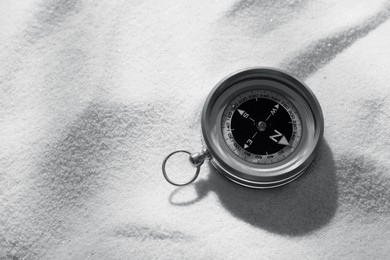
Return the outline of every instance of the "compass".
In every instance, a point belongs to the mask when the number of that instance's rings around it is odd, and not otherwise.
[[[192,154],[186,151],[176,151],[167,156],[163,163],[163,173],[168,182],[179,186],[189,184],[197,178],[201,165],[205,159],[209,159],[212,165],[223,175],[236,183],[253,188],[268,188],[277,187],[288,183],[300,176],[313,160],[323,134],[324,121],[320,105],[313,93],[305,84],[289,74],[277,69],[260,67],[242,70],[231,75],[220,81],[210,93],[205,102],[201,120],[203,137],[205,146],[201,153]],[[189,182],[180,184],[171,180],[166,173],[166,162],[174,153],[184,152],[189,153],[191,163],[198,168],[195,175]]]

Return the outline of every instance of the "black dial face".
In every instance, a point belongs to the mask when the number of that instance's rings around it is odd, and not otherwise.
[[[287,140],[290,140],[292,133],[292,125],[291,119],[287,111],[276,101],[264,98],[258,98],[256,99],[252,99],[245,102],[236,109],[238,113],[234,113],[231,122],[232,129],[234,129],[233,136],[237,143],[244,147],[248,139],[248,132],[253,133],[252,139],[257,141],[252,143],[245,149],[250,153],[267,155],[275,153],[279,151],[283,148],[283,144],[289,145]],[[277,143],[269,137],[280,135],[284,142],[281,146],[279,139]],[[245,111],[248,117],[241,115],[240,111]]]
[[[268,90],[251,90],[240,94],[229,103],[222,116],[222,130],[224,138],[229,148],[237,155],[241,158],[249,162],[260,164],[271,164],[281,161],[289,156],[295,150],[299,143],[302,132],[302,125],[298,111],[288,99],[278,93]]]

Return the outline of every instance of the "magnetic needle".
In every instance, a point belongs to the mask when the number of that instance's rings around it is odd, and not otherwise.
[[[195,175],[189,182],[180,184],[174,182],[168,177],[165,169],[167,160],[175,153],[188,151],[176,151],[167,156],[163,163],[163,174],[169,183],[180,186],[188,184],[195,180],[199,173],[200,166],[207,157],[214,167],[225,176],[236,183],[253,188],[268,188],[280,186],[290,182],[302,174],[314,158],[318,146],[323,134],[324,121],[320,105],[313,93],[306,85],[294,77],[278,69],[261,67],[245,69],[228,76],[218,83],[208,96],[203,108],[201,122],[204,142],[206,146],[201,153],[189,154],[190,162],[198,168]]]

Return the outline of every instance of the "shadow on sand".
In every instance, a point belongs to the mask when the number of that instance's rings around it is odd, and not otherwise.
[[[305,173],[295,181],[287,185],[280,188],[265,190],[258,190],[242,187],[228,180],[220,174],[211,166],[211,172],[208,179],[195,182],[194,187],[198,197],[193,201],[178,203],[174,203],[174,197],[178,195],[179,188],[173,191],[169,199],[173,205],[182,206],[188,206],[199,201],[206,196],[208,192],[215,192],[218,196],[223,207],[235,217],[256,227],[267,230],[274,233],[291,236],[300,236],[308,234],[324,226],[330,222],[336,211],[338,194],[337,185],[335,178],[335,167],[332,153],[326,141],[323,140],[316,158]]]

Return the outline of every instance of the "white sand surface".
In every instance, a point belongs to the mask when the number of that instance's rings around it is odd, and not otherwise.
[[[93,1],[0,1],[0,259],[390,259],[390,1],[347,0],[181,1]],[[221,78],[239,69],[252,66],[271,66],[286,70],[307,83],[320,101],[325,116],[325,132],[319,153],[307,172],[293,183],[274,190],[254,190],[238,186],[221,176],[212,166],[205,164],[197,181],[188,187],[176,188],[166,183],[161,174],[161,161],[169,153],[180,148],[195,152],[201,150],[200,112],[208,93]]]

